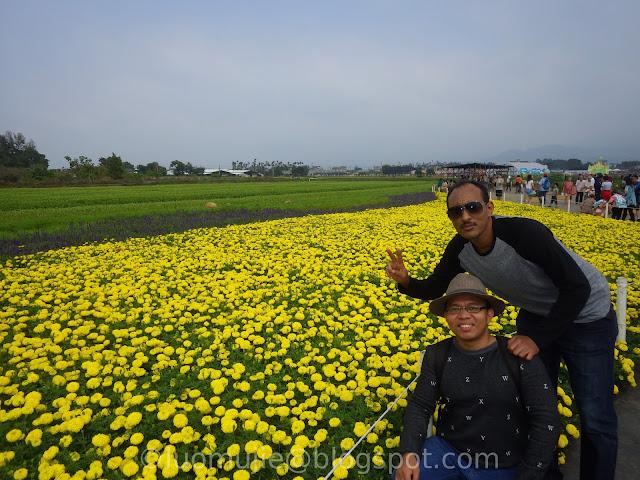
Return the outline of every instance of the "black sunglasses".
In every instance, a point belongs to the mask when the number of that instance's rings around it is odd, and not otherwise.
[[[483,211],[484,205],[488,204],[485,202],[483,203],[479,201],[472,201],[462,205],[452,206],[447,209],[447,214],[450,219],[453,220],[460,218],[465,210],[471,215],[475,215],[479,214]]]

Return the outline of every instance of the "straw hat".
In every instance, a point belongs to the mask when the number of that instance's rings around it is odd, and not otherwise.
[[[430,313],[443,317],[446,303],[451,296],[461,294],[468,294],[476,296],[483,299],[488,303],[490,308],[494,310],[494,314],[498,315],[503,312],[505,305],[503,301],[486,293],[486,288],[480,279],[472,275],[461,273],[452,278],[445,295],[432,301],[429,306]]]

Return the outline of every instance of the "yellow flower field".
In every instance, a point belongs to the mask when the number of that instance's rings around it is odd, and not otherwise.
[[[418,373],[420,350],[449,334],[444,322],[428,314],[428,304],[399,294],[384,272],[387,247],[401,247],[411,274],[424,277],[434,268],[453,233],[442,199],[419,206],[289,219],[222,228],[200,229],[173,235],[64,249],[5,261],[0,271],[0,402],[0,474],[1,478],[75,479],[122,478],[285,479],[318,478],[330,472],[333,461],[350,448]],[[621,343],[616,353],[619,385],[635,383],[633,367],[639,352],[638,285],[640,267],[637,224],[497,202],[496,214],[533,216],[549,226],[563,242],[597,266],[609,280],[615,300],[615,278],[620,275],[629,277],[628,343]],[[335,473],[335,478],[388,478],[389,465],[398,442],[405,402],[403,398]],[[579,435],[569,386],[562,377],[557,404],[565,424],[560,447]],[[494,332],[513,332],[517,311],[511,306],[490,325]]]

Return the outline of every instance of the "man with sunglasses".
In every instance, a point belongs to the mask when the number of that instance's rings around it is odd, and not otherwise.
[[[613,367],[617,322],[612,308],[608,281],[595,267],[565,246],[541,223],[529,218],[495,216],[488,192],[480,183],[461,180],[447,195],[447,213],[457,232],[447,247],[438,265],[429,278],[418,280],[409,276],[398,248],[395,253],[388,249],[391,260],[387,265],[387,275],[398,283],[400,291],[413,297],[428,300],[441,296],[455,275],[466,271],[479,278],[492,292],[520,309],[516,322],[518,333],[509,341],[508,348],[515,355],[528,360],[538,353],[555,385],[561,358],[567,367],[582,426],[581,443],[581,480],[592,479],[605,480],[614,478],[617,450],[617,420],[613,404],[614,371]],[[556,478],[563,478],[555,467]]]

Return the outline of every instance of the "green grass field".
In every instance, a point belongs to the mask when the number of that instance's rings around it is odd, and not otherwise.
[[[129,217],[151,213],[168,213],[182,210],[186,211],[203,210],[206,202],[215,202],[220,209],[237,209],[260,210],[268,208],[306,210],[319,209],[335,209],[383,202],[391,195],[430,191],[432,182],[424,179],[406,178],[361,179],[357,178],[324,179],[300,179],[274,182],[254,181],[187,184],[128,186],[108,186],[0,189],[0,238],[11,238],[22,234],[40,231],[52,232],[64,229],[72,222],[90,222],[113,216]]]

